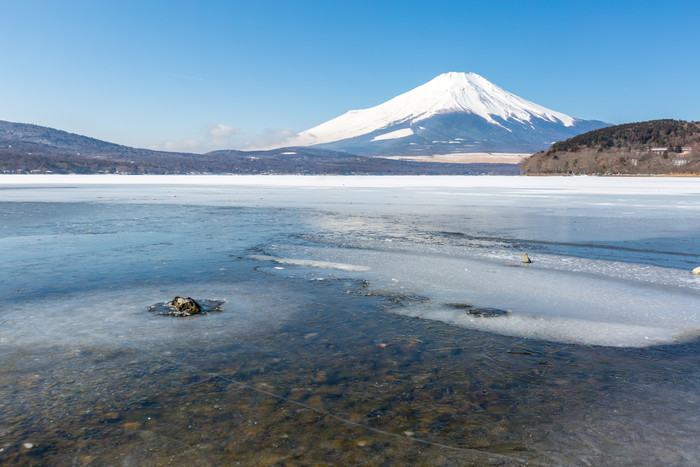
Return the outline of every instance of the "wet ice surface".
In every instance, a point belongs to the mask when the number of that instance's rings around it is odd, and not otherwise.
[[[148,464],[272,464],[284,462],[470,464],[697,464],[700,406],[698,345],[700,280],[688,272],[700,263],[700,187],[691,179],[612,179],[461,177],[372,178],[317,177],[249,178],[90,177],[52,178],[0,177],[0,365],[0,463]],[[224,302],[222,312],[184,318],[154,315],[148,307],[177,295]],[[519,262],[526,250],[535,263]]]

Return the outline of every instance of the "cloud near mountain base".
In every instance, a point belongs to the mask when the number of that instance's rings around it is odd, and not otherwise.
[[[221,123],[209,123],[204,126],[206,130],[206,138],[201,140],[189,138],[177,141],[167,141],[161,145],[150,148],[153,149],[169,151],[176,152],[204,153],[216,150],[229,149],[236,145],[234,137],[241,134],[241,131],[232,126]]]
[[[206,139],[199,140],[191,138],[175,141],[170,140],[160,145],[150,147],[150,149],[174,152],[205,153],[212,151],[229,149],[260,150],[275,149],[283,146],[297,137],[298,133],[290,129],[278,129],[268,128],[247,142],[240,143],[244,136],[241,131],[232,126],[221,123],[210,123],[206,125]]]
[[[263,133],[257,136],[247,144],[245,145],[243,149],[250,150],[261,150],[274,149],[285,146],[290,141],[297,137],[298,133],[288,129],[278,129],[266,128]]]

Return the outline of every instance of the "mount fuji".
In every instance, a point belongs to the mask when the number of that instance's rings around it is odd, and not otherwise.
[[[427,156],[447,154],[482,153],[520,153],[529,154],[549,148],[551,144],[610,124],[599,121],[577,119],[526,100],[502,89],[475,73],[450,72],[442,74],[420,86],[372,108],[350,111],[336,118],[303,132],[284,144],[288,146],[310,146],[364,155],[387,156]]]

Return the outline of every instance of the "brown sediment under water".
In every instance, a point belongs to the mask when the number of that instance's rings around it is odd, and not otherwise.
[[[203,333],[199,344],[177,341],[137,345],[29,346],[4,352],[0,377],[0,465],[530,465],[691,464],[699,458],[693,441],[698,433],[697,377],[698,343],[642,349],[588,347],[500,336],[391,312],[412,297],[364,295],[361,281],[287,279],[313,292],[316,301],[271,330],[208,340]],[[235,300],[221,312],[235,321]],[[176,322],[179,318],[154,315],[153,319]],[[208,315],[185,318],[207,320]]]

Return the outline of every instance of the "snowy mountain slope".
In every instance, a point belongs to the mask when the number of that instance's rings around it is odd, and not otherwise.
[[[390,155],[425,155],[441,153],[474,152],[535,152],[548,147],[554,142],[606,125],[602,122],[579,120],[526,100],[506,91],[474,73],[460,73],[453,72],[440,75],[429,82],[377,106],[367,109],[350,111],[336,118],[301,133],[287,144],[324,147],[363,154]]]

